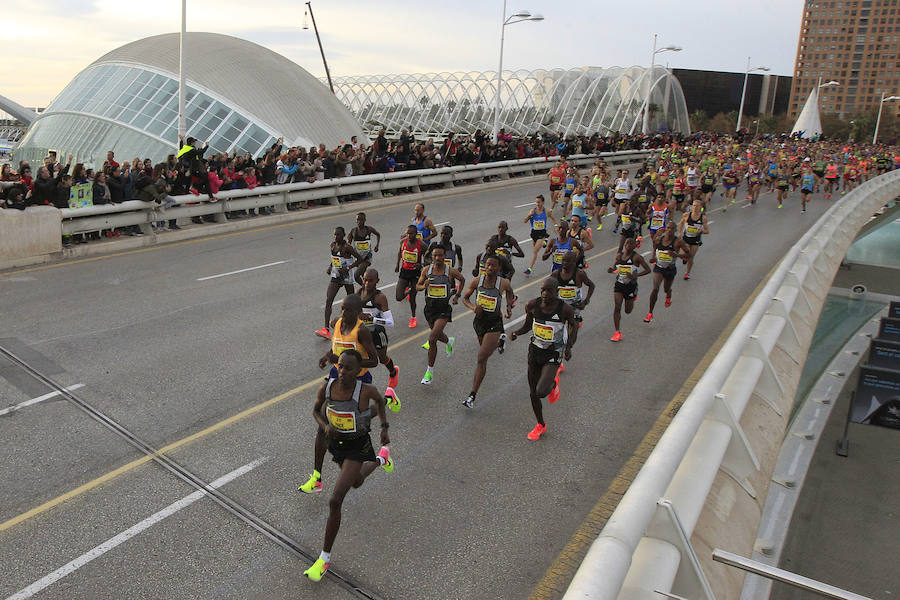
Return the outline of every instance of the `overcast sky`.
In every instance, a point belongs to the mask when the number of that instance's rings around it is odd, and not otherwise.
[[[804,0],[759,0],[749,3],[730,0],[631,0],[626,2],[597,0],[509,0],[508,13],[520,8],[544,15],[545,21],[520,23],[506,27],[504,70],[564,67],[649,65],[654,32],[659,34],[659,46],[680,45],[684,51],[659,53],[656,60],[671,67],[742,72],[750,54],[754,67],[766,65],[776,74],[792,74]],[[502,0],[314,0],[313,6],[332,76],[371,74],[497,70]],[[142,37],[176,31],[180,28],[180,0],[162,0],[136,3],[119,0],[4,0],[2,28],[7,60],[0,62],[0,93],[26,106],[46,106],[78,72],[106,52]],[[293,0],[188,0],[188,30],[217,32],[251,40],[286,56],[317,76],[325,76],[312,28],[302,31],[305,3]]]

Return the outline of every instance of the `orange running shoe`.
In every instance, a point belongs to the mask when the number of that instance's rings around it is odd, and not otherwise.
[[[395,364],[394,369],[394,373],[389,377],[389,381],[388,388],[397,388],[399,381],[399,369]]]
[[[417,326],[417,320],[415,317],[411,317],[409,321],[409,328],[416,328]]]
[[[549,403],[554,404],[559,400],[560,396],[560,390],[558,380],[555,386],[548,396]]]
[[[671,306],[672,302],[672,299],[669,297],[668,296],[665,300],[665,306],[667,307]]]
[[[653,314],[650,312],[649,311],[646,317],[645,317],[643,321],[646,323],[648,323],[652,322],[653,318]]]
[[[535,426],[533,430],[527,434],[528,439],[535,441],[539,439],[546,431],[546,426],[538,423]]]
[[[614,342],[618,342],[622,340],[624,338],[623,337],[620,331],[616,331],[610,339],[610,340]]]

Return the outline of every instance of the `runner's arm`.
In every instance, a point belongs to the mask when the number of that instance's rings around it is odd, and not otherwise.
[[[511,317],[513,305],[514,305],[516,298],[514,291],[509,280],[507,279],[502,279],[503,285],[502,283],[501,292],[505,289],[506,299],[506,318],[508,319]]]
[[[635,252],[634,257],[635,263],[641,266],[642,270],[634,277],[635,280],[639,277],[643,276],[651,272],[649,265],[642,255]]]
[[[523,223],[529,223],[531,219],[531,218],[534,214],[535,210],[533,207],[530,212],[528,214],[523,221]]]
[[[458,269],[461,274],[463,267],[463,257],[462,250],[461,246],[457,244],[455,249],[456,253],[456,257],[458,258]]]
[[[584,242],[583,251],[585,253],[591,250],[595,247],[591,236],[588,232],[588,235],[587,240],[581,240]],[[587,232],[587,230],[584,231]]]
[[[450,275],[454,280],[458,281],[458,285],[455,285],[451,293],[454,297],[452,301],[456,305],[462,292],[465,287],[465,279],[461,272],[454,268],[450,268]]]
[[[516,251],[512,256],[520,257],[524,257],[525,255],[519,244],[516,239],[510,236],[511,243],[515,247]]]
[[[702,233],[705,234],[709,234],[710,232],[708,220],[705,214],[703,216],[703,228]]]
[[[582,275],[581,276],[582,280],[581,285],[589,287],[587,294],[583,300],[581,308],[584,308],[589,302],[595,290],[595,284],[588,276],[586,271],[582,270],[578,272]]]
[[[473,269],[472,273],[473,277],[478,277],[479,273],[479,269],[478,267],[480,264],[483,253],[479,253],[476,257],[475,262],[475,266]]]
[[[360,343],[368,356],[367,358],[363,358],[360,364],[361,367],[368,368],[373,368],[378,366],[378,357],[370,331],[364,327],[359,327],[357,335]]]
[[[379,250],[381,238],[381,234],[374,228],[370,226],[369,225],[369,229],[370,233],[376,236],[376,243],[375,245],[374,252],[378,252]]]
[[[314,419],[321,428],[327,431],[331,424],[323,417],[321,409],[325,402],[325,393],[326,383],[322,383],[318,389],[316,399],[312,410]]]
[[[422,240],[425,244],[429,242],[437,236],[437,231],[435,226],[430,218],[426,218],[423,225],[428,228],[431,233],[426,239],[424,236]]]
[[[547,260],[552,254],[556,247],[556,239],[558,238],[553,238],[548,244],[546,249],[542,255],[542,260]]]
[[[531,300],[526,303],[525,310],[525,320],[522,326],[518,329],[511,332],[510,336],[511,340],[515,340],[517,337],[526,333],[533,327],[533,315],[534,303],[538,300]]]
[[[423,269],[415,286],[416,291],[425,291],[427,287],[427,272]]]
[[[475,279],[471,280],[466,288],[465,293],[461,299],[464,305],[469,309],[477,313],[477,306],[470,301],[470,298],[477,288],[478,280],[476,277]]]

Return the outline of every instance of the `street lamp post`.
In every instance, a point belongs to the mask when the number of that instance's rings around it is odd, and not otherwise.
[[[187,127],[185,115],[186,95],[186,86],[184,68],[184,39],[186,32],[186,0],[182,0],[181,25],[181,29],[179,39],[179,77],[178,100],[178,132],[179,140],[186,135],[186,131]],[[176,140],[176,148],[178,148],[178,140]]]
[[[740,105],[735,133],[740,131],[741,122],[749,76],[750,72],[757,71],[769,72],[770,68],[763,66],[757,67],[753,69],[750,68],[751,61],[751,57],[748,56],[747,66],[744,79]]]
[[[326,60],[320,36],[316,24],[311,4],[309,1],[305,3],[307,7],[307,11],[312,21],[313,27],[317,40],[323,62],[328,83],[330,90],[334,94],[333,86],[329,68]],[[308,27],[304,21],[303,29],[308,29]]]
[[[542,21],[544,17],[538,14],[533,14],[527,10],[517,10],[507,18],[506,13],[506,0],[503,0],[503,8],[500,43],[500,48],[499,65],[497,75],[494,122],[493,124],[492,137],[494,143],[496,143],[499,132],[500,111],[501,105],[500,98],[502,83],[503,53],[505,37],[505,28],[507,25],[525,21]]]
[[[667,51],[679,52],[683,49],[678,46],[670,45],[663,48],[657,49],[657,34],[654,34],[650,68],[648,76],[648,88],[643,109],[644,109],[642,129],[642,133],[648,133],[649,123],[649,101],[652,90],[654,73],[655,59],[656,54]]]
[[[877,145],[877,140],[881,117],[883,105],[886,101],[900,100],[900,96],[895,96],[885,97],[885,92],[882,92],[879,107],[878,115],[872,143],[873,145]]]

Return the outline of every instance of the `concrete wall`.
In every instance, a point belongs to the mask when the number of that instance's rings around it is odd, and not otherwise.
[[[35,262],[34,257],[47,256],[61,251],[61,219],[59,210],[49,206],[28,207],[25,211],[10,209],[0,209],[0,268],[7,268],[23,264]]]

